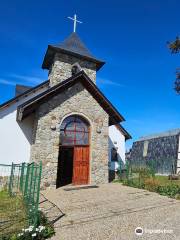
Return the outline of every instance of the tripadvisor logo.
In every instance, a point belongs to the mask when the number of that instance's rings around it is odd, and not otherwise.
[[[143,229],[141,227],[137,227],[135,230],[135,234],[139,236],[143,235]]]

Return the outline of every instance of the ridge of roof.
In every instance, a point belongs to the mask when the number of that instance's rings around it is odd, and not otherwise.
[[[41,83],[42,84],[36,85],[37,86],[31,88],[23,93],[14,97],[15,98],[12,98],[9,100],[1,104],[0,105],[0,110],[5,107],[11,105],[9,104],[13,104],[15,102],[19,101],[19,99],[24,97],[32,92],[37,90],[38,88],[42,88],[44,85],[49,84],[49,80],[47,80]]]
[[[173,136],[180,134],[180,128],[176,128],[178,129],[174,129],[159,133],[153,134],[147,136],[143,136],[138,139],[137,142],[140,141],[151,140],[151,139],[164,137]]]
[[[115,124],[118,122],[125,121],[124,117],[118,112],[118,111],[110,102],[99,89],[86,74],[84,71],[82,71],[54,86],[40,94],[29,100],[24,103],[18,107],[17,116],[17,120],[21,121],[27,115],[32,112],[33,112],[37,105],[37,104],[41,104],[43,102],[44,98],[51,98],[49,97],[54,96],[60,92],[61,91],[71,86],[77,81],[81,81],[81,82],[88,90],[94,98],[98,101],[99,100],[100,105],[104,107],[105,110],[109,115],[113,123],[113,119]],[[101,98],[100,101],[97,97]],[[34,103],[34,107],[33,109],[33,105]],[[24,112],[24,116],[23,118],[23,114]],[[83,77],[83,82],[82,80]]]

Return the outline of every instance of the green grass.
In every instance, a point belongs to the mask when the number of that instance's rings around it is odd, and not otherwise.
[[[169,176],[155,175],[155,179],[158,180],[161,185],[169,185],[173,184],[178,185],[180,186],[180,179],[178,180],[169,180],[168,177]],[[123,180],[118,179],[116,179],[112,181],[114,182],[112,183],[123,183]],[[134,180],[134,182],[138,182],[138,178],[134,178],[133,182]]]
[[[115,179],[114,178],[113,183],[123,183],[123,180],[119,179]]]
[[[168,176],[165,176],[157,175],[156,174],[155,179],[158,180],[161,185],[168,185],[175,184],[180,186],[180,180],[170,180],[169,181]]]
[[[21,196],[19,195],[11,197],[9,195],[7,191],[0,191],[0,239],[3,239],[2,236],[6,236],[16,232],[20,232],[21,229],[26,227],[28,222],[27,221],[26,207],[25,206]]]
[[[123,185],[124,185],[137,188],[145,189],[152,192],[156,192],[162,195],[166,196],[180,200],[180,180],[170,180],[169,181],[168,176],[157,175],[153,176],[148,176],[148,175],[144,177],[144,175],[139,175],[139,177],[135,176],[132,178],[121,180],[116,180],[113,182],[119,183],[123,183]]]

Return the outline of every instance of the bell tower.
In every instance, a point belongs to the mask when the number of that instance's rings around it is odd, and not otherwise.
[[[102,61],[95,58],[86,47],[77,34],[77,33],[73,32],[70,36],[61,43],[54,45],[48,45],[48,47],[44,59],[42,66],[43,69],[49,69],[49,74],[50,86],[53,86],[67,79],[79,71],[85,70],[84,71],[95,84],[96,82],[96,72],[106,63]]]
[[[76,27],[77,23],[83,23],[76,19],[78,18],[75,13],[74,18],[68,17],[70,19],[74,21],[73,28],[73,33],[66,39],[61,43],[54,45],[48,45],[48,47],[43,61],[42,68],[49,70],[49,74],[50,86],[53,86],[67,79],[78,72],[83,70],[95,84],[96,82],[96,73],[106,62],[96,59],[91,53],[79,37],[76,32]]]

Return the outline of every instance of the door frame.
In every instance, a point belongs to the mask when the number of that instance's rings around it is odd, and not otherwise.
[[[88,180],[88,184],[91,183],[91,177],[92,154],[91,146],[92,136],[92,129],[93,123],[89,117],[82,113],[78,112],[72,112],[67,114],[61,119],[60,123],[60,127],[61,126],[63,122],[64,122],[66,118],[73,116],[79,117],[81,119],[86,123],[89,131],[88,138],[88,144],[82,145],[78,144],[76,145],[70,145],[62,144],[64,145],[59,144],[59,149],[62,148],[67,148],[84,147],[89,147],[89,163]],[[74,155],[73,157],[73,164],[74,162]]]

